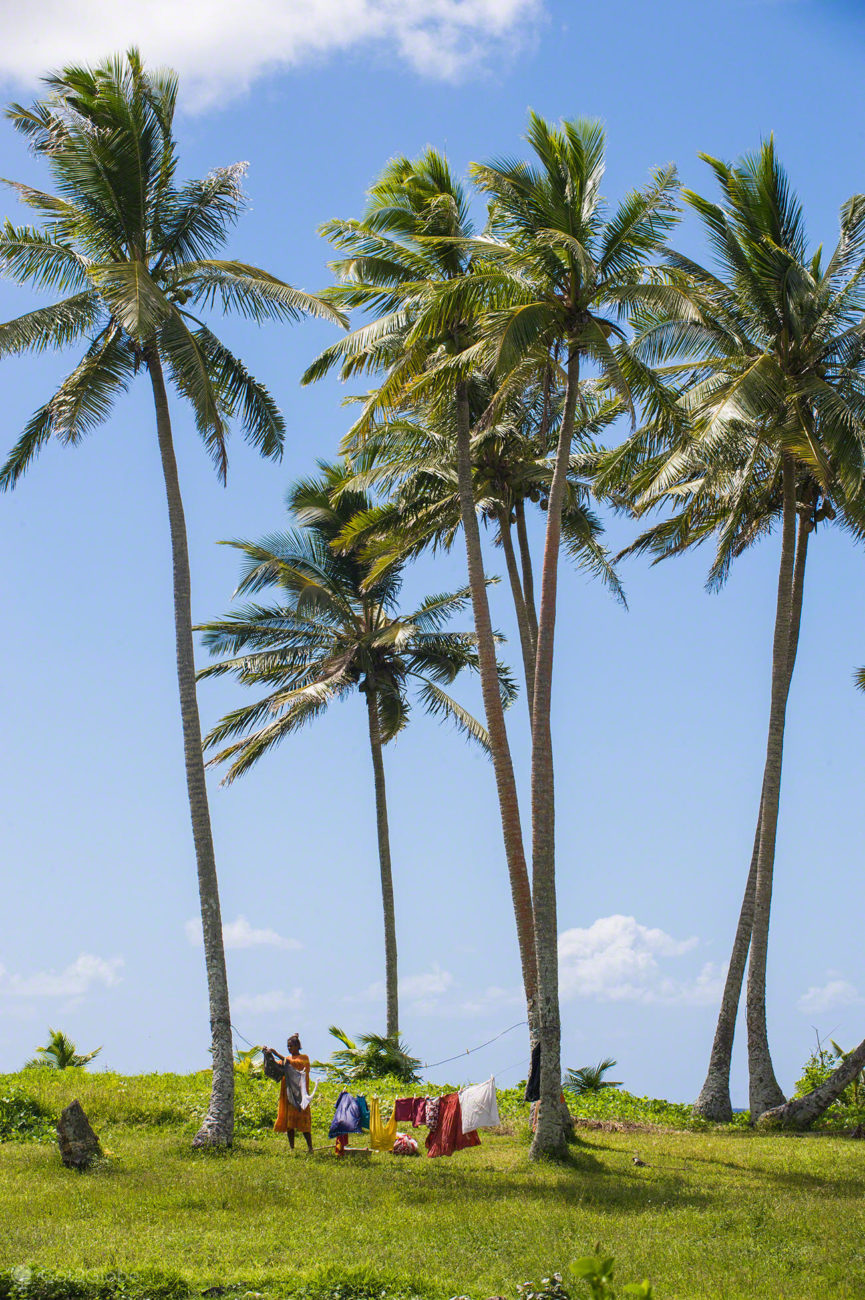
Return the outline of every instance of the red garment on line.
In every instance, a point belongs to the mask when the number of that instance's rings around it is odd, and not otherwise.
[[[426,1097],[409,1097],[396,1100],[395,1105],[395,1115],[398,1123],[411,1123],[415,1128],[425,1123]]]
[[[438,1124],[428,1135],[426,1141],[427,1153],[429,1158],[445,1155],[450,1156],[457,1150],[480,1145],[480,1141],[477,1131],[473,1130],[464,1134],[462,1130],[462,1117],[458,1092],[441,1097],[440,1102]]]

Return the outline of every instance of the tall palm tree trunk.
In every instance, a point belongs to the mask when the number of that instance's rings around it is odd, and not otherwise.
[[[520,552],[522,572],[522,587],[530,631],[534,648],[536,648],[538,628],[534,589],[534,581],[531,552],[529,545],[526,523],[524,500],[519,499],[515,507],[518,543]]]
[[[567,384],[554,471],[549,495],[538,626],[532,729],[532,770],[531,774],[533,853],[532,891],[538,971],[541,1056],[540,1102],[537,1127],[531,1150],[532,1156],[560,1153],[566,1145],[560,1106],[561,1082],[561,1039],[558,985],[558,947],[555,860],[555,802],[551,720],[551,708],[558,569],[562,515],[579,380],[579,352],[572,348],[567,362]]]
[[[863,1040],[832,1073],[826,1081],[804,1097],[795,1098],[763,1113],[759,1121],[761,1127],[804,1129],[808,1127],[826,1111],[865,1066],[865,1040]]]
[[[467,384],[462,380],[456,385],[457,435],[457,471],[461,518],[465,540],[468,574],[477,639],[481,686],[499,801],[505,851],[515,916],[531,1044],[538,1042],[537,969],[531,889],[525,856],[517,790],[498,682],[495,643],[489,609],[479,527],[476,514],[472,478],[471,443],[471,420]]]
[[[779,806],[787,696],[792,597],[792,580],[796,539],[796,498],[795,465],[789,453],[784,452],[782,464],[783,486],[783,522],[773,654],[770,715],[760,821],[760,844],[755,885],[754,911],[746,994],[749,1072],[749,1099],[752,1123],[766,1111],[783,1103],[785,1099],[775,1077],[768,1042],[766,1019],[766,970],[776,837]]]
[[[399,1032],[398,995],[398,965],[394,900],[385,781],[376,687],[369,684],[366,691],[370,744],[373,762],[379,856],[385,939],[386,1011],[386,1032],[390,1038]]]
[[[706,1079],[694,1107],[695,1114],[714,1122],[724,1123],[733,1119],[730,1092],[730,1071],[736,1021],[753,926],[754,900],[762,821],[761,813],[758,818],[748,876],[723,993]],[[791,618],[789,632],[787,666],[787,694],[788,698],[797,653],[803,601],[808,538],[811,525],[808,511],[800,514],[792,585]],[[762,790],[760,805],[762,811]]]
[[[513,545],[509,515],[508,510],[502,509],[498,518],[500,535],[511,589],[517,622],[523,661],[528,709],[531,724],[532,704],[535,670],[535,650],[529,625],[527,609]]]
[[[192,1143],[196,1146],[228,1146],[234,1139],[234,1071],[229,999],[218,885],[206,785],[196,687],[191,615],[191,588],[187,536],[164,379],[158,352],[153,346],[146,357],[154,395],[158,439],[166,492],[172,551],[177,668],[188,795],[196,858],[210,1014],[213,1071],[211,1097],[207,1113]]]
[[[762,818],[758,815],[750,867],[724,986],[706,1078],[693,1108],[695,1115],[717,1123],[729,1123],[732,1118],[732,1105],[730,1093],[730,1075],[733,1045],[741,991],[752,933],[755,891]]]

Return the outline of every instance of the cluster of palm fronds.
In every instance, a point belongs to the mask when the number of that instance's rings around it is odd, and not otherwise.
[[[101,1046],[87,1053],[79,1053],[76,1045],[63,1031],[50,1029],[47,1043],[37,1048],[34,1057],[26,1062],[25,1068],[43,1067],[60,1070],[83,1067],[90,1063],[102,1050]]]
[[[608,1088],[617,1088],[622,1086],[620,1081],[608,1080],[604,1077],[609,1070],[615,1067],[617,1063],[615,1059],[607,1057],[595,1065],[588,1065],[574,1069],[568,1068],[562,1084],[563,1090],[575,1096],[601,1091]]]
[[[327,1062],[315,1062],[316,1067],[326,1070],[331,1077],[344,1082],[354,1082],[387,1078],[394,1078],[406,1084],[413,1084],[419,1082],[421,1061],[410,1054],[400,1034],[390,1036],[373,1033],[360,1035],[356,1043],[344,1031],[336,1026],[329,1026],[329,1032],[344,1045],[335,1050]]]

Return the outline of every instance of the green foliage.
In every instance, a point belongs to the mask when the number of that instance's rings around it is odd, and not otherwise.
[[[617,1064],[614,1058],[607,1057],[594,1066],[586,1066],[575,1069],[567,1069],[566,1077],[562,1085],[564,1091],[574,1096],[578,1096],[588,1092],[595,1093],[607,1088],[621,1088],[621,1083],[605,1079],[604,1075]]]
[[[35,1057],[26,1063],[26,1068],[46,1067],[59,1070],[70,1068],[83,1068],[93,1060],[102,1050],[101,1046],[85,1054],[78,1054],[75,1043],[59,1030],[49,1029],[49,1038],[46,1044],[37,1048]]]
[[[13,487],[48,440],[74,445],[107,419],[118,396],[128,389],[139,369],[162,362],[179,397],[191,405],[196,428],[223,479],[227,468],[226,436],[232,422],[262,455],[280,457],[285,423],[270,394],[200,320],[201,309],[216,307],[254,319],[296,320],[307,314],[342,323],[342,315],[322,300],[298,290],[250,264],[217,258],[245,204],[242,164],[216,169],[203,180],[177,184],[177,145],[172,131],[178,84],[173,74],[146,69],[136,49],[91,68],[71,67],[46,79],[47,96],[28,109],[14,104],[6,115],[48,167],[56,195],[11,182],[15,195],[46,223],[41,229],[6,222],[0,229],[0,271],[18,283],[65,294],[65,298],[0,326],[0,355],[86,344],[83,357],[49,400],[34,414],[0,471],[0,491]]]
[[[245,1050],[236,1049],[235,1058],[235,1073],[249,1078],[263,1078],[263,1049],[258,1045]]]
[[[451,615],[463,611],[470,601],[468,589],[428,597],[411,612],[399,613],[396,606],[403,579],[403,565],[394,564],[373,579],[368,562],[354,552],[344,553],[333,545],[357,517],[370,513],[372,499],[351,487],[347,466],[321,463],[319,476],[295,483],[288,494],[291,513],[299,528],[252,542],[231,542],[245,557],[238,593],[248,597],[267,589],[274,593],[272,604],[248,603],[233,609],[225,619],[200,626],[206,647],[220,660],[200,673],[201,678],[230,675],[244,685],[264,688],[267,694],[228,713],[205,737],[205,748],[216,751],[211,763],[227,763],[226,784],[245,772],[276,745],[325,712],[331,703],[353,695],[372,703],[382,743],[392,740],[409,722],[413,695],[428,714],[450,722],[469,739],[488,749],[487,731],[445,690],[463,671],[478,671],[475,633],[446,631]],[[510,702],[516,692],[505,669],[500,670],[503,697]]]
[[[44,1103],[29,1095],[18,1087],[5,1087],[0,1093],[0,1141],[41,1141],[54,1137],[54,1117],[50,1108]]]
[[[185,1300],[193,1294],[190,1285],[176,1273],[150,1269],[127,1273],[112,1270],[96,1276],[81,1277],[28,1266],[19,1266],[0,1271],[0,1300]]]
[[[640,1097],[620,1089],[607,1089],[597,1092],[586,1092],[572,1097],[569,1103],[572,1114],[581,1118],[619,1120],[636,1123],[662,1125],[680,1129],[699,1130],[709,1127],[708,1122],[695,1117],[691,1105],[646,1097]],[[746,1114],[734,1116],[733,1122],[734,1126],[747,1126],[748,1118]]]
[[[862,1070],[853,1080],[837,1099],[813,1126],[833,1129],[865,1123],[865,1070]],[[818,1037],[816,1047],[805,1063],[801,1077],[797,1080],[794,1095],[801,1098],[824,1084],[848,1055],[833,1039],[827,1049]]]
[[[399,1034],[390,1036],[373,1033],[359,1035],[358,1044],[350,1039],[347,1034],[336,1026],[331,1026],[328,1031],[342,1043],[343,1047],[334,1051],[329,1061],[315,1064],[327,1070],[332,1077],[344,1082],[391,1078],[405,1084],[414,1084],[420,1081],[419,1067],[422,1061],[410,1055],[407,1046]]]
[[[581,1257],[574,1261],[568,1270],[569,1276],[576,1285],[577,1291],[568,1287],[561,1273],[555,1272],[541,1279],[539,1283],[526,1282],[517,1287],[518,1300],[571,1300],[579,1295],[585,1295],[584,1286],[588,1288],[588,1295],[594,1300],[616,1300],[617,1293],[612,1284],[614,1265],[614,1258],[597,1254],[593,1256]],[[626,1284],[617,1294],[624,1296],[641,1296],[651,1300],[653,1292],[649,1282]]]

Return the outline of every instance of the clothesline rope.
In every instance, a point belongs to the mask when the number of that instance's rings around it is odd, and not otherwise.
[[[521,1021],[511,1026],[484,1043],[474,1048],[468,1049],[461,1053],[451,1057],[434,1063],[424,1063],[422,1069],[427,1070],[462,1059],[463,1056],[472,1054],[490,1045],[515,1029],[527,1025],[528,1021]]]
[[[423,1063],[422,1069],[427,1070],[462,1059],[464,1056],[473,1054],[492,1044],[517,1028],[526,1026],[528,1022],[524,1020],[509,1027],[484,1043],[449,1058],[433,1063]],[[247,1039],[232,1023],[231,1027],[235,1034],[251,1048],[257,1046]],[[514,1068],[511,1066],[506,1069]]]

